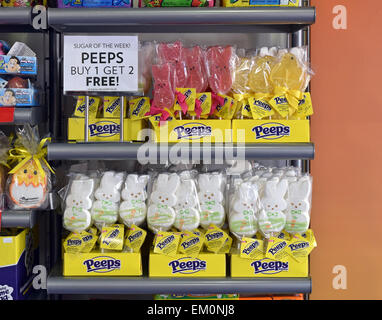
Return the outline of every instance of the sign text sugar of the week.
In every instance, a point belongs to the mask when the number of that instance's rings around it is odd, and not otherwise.
[[[64,91],[67,92],[105,91],[110,92],[136,92],[138,89],[138,36],[64,36]]]

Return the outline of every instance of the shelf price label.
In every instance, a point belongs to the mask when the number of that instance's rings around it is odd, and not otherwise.
[[[63,65],[64,77],[64,92],[108,92],[113,93],[134,92],[138,91],[138,36],[76,36],[68,35],[64,37],[64,61]]]

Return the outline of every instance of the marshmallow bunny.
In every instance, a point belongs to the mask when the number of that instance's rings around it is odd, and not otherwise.
[[[111,224],[115,223],[118,218],[118,206],[120,199],[120,190],[123,182],[124,174],[122,173],[116,173],[112,171],[108,171],[103,174],[101,180],[100,185],[95,192],[95,198],[97,199],[94,203],[91,211],[92,217],[96,225]]]
[[[159,174],[156,183],[155,190],[151,194],[150,199],[151,203],[148,209],[147,216],[148,226],[153,230],[160,230],[165,231],[171,228],[174,223],[175,219],[175,211],[173,208],[177,202],[176,192],[178,188],[180,183],[180,177],[176,174]]]
[[[198,228],[200,221],[200,212],[196,209],[198,200],[197,197],[196,188],[193,180],[185,180],[187,181],[182,181],[177,192],[177,203],[175,207],[176,218],[175,219],[174,225],[177,229],[181,231],[188,230],[192,230]]]
[[[276,180],[267,181],[265,185],[264,196],[261,202],[262,202],[263,209],[260,211],[259,218],[259,227],[262,232],[266,235],[279,232],[284,228],[286,221],[285,215],[283,211],[287,208],[287,204],[284,199],[288,186],[287,180],[283,179],[279,182]]]
[[[201,224],[203,228],[207,229],[210,224],[214,224],[220,228],[224,223],[225,217],[225,213],[224,208],[221,204],[223,200],[223,194],[221,190],[222,182],[222,175],[206,174],[201,174],[198,179],[200,192],[198,194],[199,200],[201,207]]]
[[[71,185],[69,193],[65,200],[66,208],[64,212],[63,222],[65,229],[66,229],[72,232],[80,232],[86,230],[91,224],[91,215],[89,211],[92,206],[92,202],[91,197],[93,193],[94,189],[94,180],[86,177],[81,178],[83,179],[74,180]]]
[[[136,174],[129,174],[126,179],[125,186],[121,193],[121,195],[123,200],[120,205],[119,212],[120,217],[125,225],[129,227],[133,224],[139,226],[145,221],[146,217],[147,210],[146,203],[147,196],[146,191],[146,186],[148,182],[148,176],[146,175],[139,176]]]
[[[235,234],[240,237],[251,237],[255,235],[257,231],[257,217],[256,219],[258,194],[255,185],[253,185],[249,182],[243,182],[239,187],[236,193],[235,199],[232,208],[232,212],[229,218],[229,226],[231,231]]]
[[[309,227],[310,219],[310,197],[312,188],[311,181],[309,176],[304,176],[297,181],[289,183],[289,190],[288,205],[286,213],[286,223],[285,230],[290,233],[302,233],[306,231]]]

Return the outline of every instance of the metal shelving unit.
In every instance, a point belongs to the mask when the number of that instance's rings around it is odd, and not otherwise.
[[[171,278],[125,277],[66,277],[62,276],[62,265],[56,265],[49,276],[47,283],[47,288],[48,294],[127,294],[131,293],[138,294],[163,294],[168,293],[181,294],[186,292],[195,294],[208,293],[227,293],[227,290],[231,292],[240,293],[269,294],[280,294],[307,293],[311,293],[311,278],[305,278],[229,278]]]
[[[62,116],[63,102],[60,81],[62,37],[62,33],[75,34],[106,34],[139,33],[145,41],[151,33],[156,37],[168,39],[165,34],[169,33],[173,37],[193,37],[192,33],[204,35],[213,33],[226,35],[236,33],[251,34],[248,38],[241,38],[242,43],[251,45],[259,39],[265,45],[280,43],[290,46],[308,44],[305,38],[307,28],[315,22],[316,12],[314,7],[283,8],[271,7],[245,8],[214,8],[143,8],[114,10],[105,8],[57,9],[48,9],[48,23],[52,30],[52,38],[55,42],[55,68],[56,91],[53,116],[59,127]],[[310,294],[312,285],[310,278],[166,278],[132,277],[63,277],[62,265],[57,263],[49,276],[47,282],[48,295],[75,294],[130,294],[186,293],[222,293],[285,294],[301,293]],[[304,171],[309,171],[309,166],[304,164],[313,159],[315,151],[313,143],[267,144],[215,144],[208,146],[181,143],[164,145],[160,144],[128,143],[77,143],[55,142],[48,145],[48,160],[137,160],[138,154],[143,150],[157,158],[174,151],[188,159],[190,155],[200,157],[207,152],[211,155],[211,159],[232,160],[240,153],[247,159],[266,160],[293,160],[293,164],[304,167]],[[263,33],[258,39],[254,33]],[[57,134],[61,139],[64,135]]]
[[[18,210],[4,210],[1,214],[1,226],[5,228],[12,228],[16,227],[25,228],[33,228],[37,221],[37,215],[38,215],[37,211],[29,210],[22,211]]]
[[[194,32],[198,29],[208,27],[208,32],[212,32],[218,28],[223,29],[227,32],[241,32],[250,30],[254,27],[260,27],[266,31],[293,32],[312,24],[315,22],[316,11],[314,7],[268,7],[246,8],[232,8],[212,7],[210,8],[168,8],[121,8],[117,10],[107,8],[53,9],[49,9],[48,20],[49,25],[59,32],[77,33],[118,32],[116,33],[135,31],[145,32],[147,26],[151,32],[165,32],[169,30],[174,33],[174,24],[177,30],[183,26],[182,31]]]
[[[203,154],[209,155],[213,161],[216,158],[227,160],[234,160],[242,156],[246,159],[273,159],[277,160],[310,159],[314,159],[314,145],[310,143],[278,144],[273,143],[271,144],[233,144],[229,143],[221,144],[213,144],[206,146],[193,143],[189,144],[185,143],[171,144],[157,144],[153,143],[149,144],[139,143],[102,143],[97,142],[93,143],[53,143],[48,146],[48,160],[90,160],[94,159],[105,160],[119,160],[123,159],[136,160],[138,155],[142,156],[145,151],[148,159],[154,160],[167,155],[171,152],[177,152],[182,159],[202,158]]]

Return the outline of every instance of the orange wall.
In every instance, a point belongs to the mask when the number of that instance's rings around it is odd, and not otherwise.
[[[382,299],[382,249],[380,245],[380,236],[382,232],[382,51],[382,0],[313,0],[311,4],[317,7],[317,22],[312,28],[312,67],[315,72],[311,88],[315,110],[315,114],[312,118],[312,139],[316,146],[316,156],[312,164],[312,173],[314,177],[312,224],[319,245],[311,255],[311,272],[313,283],[312,299]],[[332,270],[335,265],[344,265],[347,269],[347,290],[333,290],[332,283],[334,276]],[[335,5],[345,5],[347,9],[347,30],[335,30],[332,26],[334,15],[332,11]]]

